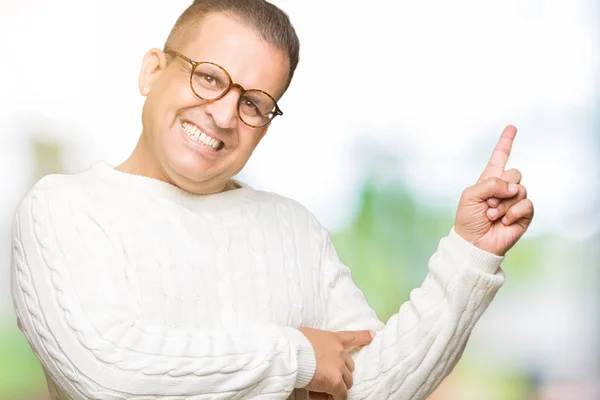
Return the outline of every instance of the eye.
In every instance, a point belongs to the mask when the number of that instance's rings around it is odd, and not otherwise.
[[[249,116],[257,116],[261,114],[261,112],[259,108],[251,99],[247,97],[243,97],[240,104],[241,108],[241,111],[245,114]]]
[[[199,80],[202,85],[215,86],[219,86],[220,84],[219,80],[215,77],[211,75],[203,73],[196,73],[196,76]]]

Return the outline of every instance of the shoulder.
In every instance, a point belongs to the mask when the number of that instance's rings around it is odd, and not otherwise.
[[[314,215],[307,207],[296,200],[286,196],[273,192],[259,190],[255,190],[253,198],[258,202],[269,207],[277,208],[282,212],[288,212],[293,213],[296,215],[315,220],[316,222],[316,218]]]
[[[21,200],[16,210],[15,218],[27,219],[32,217],[32,214],[38,214],[43,210],[45,214],[49,214],[47,209],[50,208],[57,212],[65,208],[70,208],[78,204],[84,204],[95,196],[93,191],[98,190],[98,182],[95,182],[91,174],[88,170],[73,174],[50,174],[45,176],[34,184]]]
[[[265,207],[280,220],[293,221],[293,225],[297,233],[306,232],[312,237],[320,237],[327,236],[328,232],[309,208],[295,199],[274,192],[262,191],[256,190],[254,194],[253,199],[260,203],[261,207]]]
[[[82,171],[74,173],[59,173],[49,174],[43,177],[34,184],[28,193],[29,196],[32,193],[44,193],[48,195],[54,195],[58,196],[65,195],[71,195],[87,191],[98,186],[98,176],[94,172],[100,162],[96,162],[86,169]]]
[[[86,244],[104,240],[111,230],[113,220],[105,211],[103,204],[107,203],[97,187],[102,188],[102,181],[86,171],[74,174],[52,174],[44,177],[34,184],[21,201],[13,216],[11,235],[15,248],[20,248],[22,253],[32,258],[27,261],[37,265],[42,262],[47,263],[47,257],[61,257],[65,254],[76,254],[87,249]]]

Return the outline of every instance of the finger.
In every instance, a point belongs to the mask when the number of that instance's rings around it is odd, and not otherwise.
[[[492,197],[503,198],[501,199],[513,197],[518,193],[518,185],[504,181],[498,178],[490,178],[482,182],[466,189],[463,195],[469,200],[475,199],[476,200],[485,201]]]
[[[313,400],[327,400],[331,397],[326,393],[324,393],[309,391],[309,398]]]
[[[344,368],[343,373],[342,371],[343,378],[345,385],[348,390],[352,387],[353,383],[353,378],[352,373],[347,369],[349,368]]]
[[[498,206],[494,208],[489,208],[486,212],[487,217],[492,221],[494,221],[504,216],[511,207],[527,197],[527,190],[523,185],[519,185],[519,189],[516,195],[508,199],[503,199]]]
[[[501,177],[500,178],[508,182],[515,183],[519,184],[522,180],[522,176],[521,172],[517,169],[513,168],[502,173]]]
[[[351,373],[354,372],[355,367],[355,363],[354,361],[348,352],[345,352],[345,361],[346,367]]]
[[[340,342],[344,347],[346,349],[350,347],[356,346],[360,346],[368,344],[372,341],[373,336],[371,334],[369,330],[364,330],[360,331],[345,331],[335,332]]]
[[[534,213],[534,209],[533,204],[530,199],[525,198],[520,201],[508,209],[505,215],[502,219],[502,223],[506,225],[510,225],[516,222],[520,222],[523,227],[527,228],[533,217]]]
[[[331,395],[332,400],[347,400],[347,393],[344,395]]]
[[[501,200],[502,199],[500,199],[493,197],[486,200],[489,207],[490,207],[494,208],[498,206]]]
[[[340,400],[347,400],[347,394],[348,390],[343,379],[337,385],[332,388],[332,392],[330,393],[333,398],[333,399]]]
[[[500,178],[508,182],[515,183],[519,184],[521,182],[522,176],[521,172],[517,169],[510,169],[510,170],[503,172]],[[496,207],[500,204],[500,199],[496,198],[491,198],[486,201],[490,207]]]
[[[513,142],[517,132],[516,128],[509,124],[503,131],[499,141],[495,148],[489,161],[478,181],[479,182],[483,181],[491,177],[501,177],[507,162],[509,158]]]

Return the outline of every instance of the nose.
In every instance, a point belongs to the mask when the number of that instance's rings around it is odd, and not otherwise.
[[[205,110],[207,114],[211,115],[217,126],[222,129],[234,129],[238,121],[238,115],[237,111],[240,92],[233,87],[226,95],[218,100],[205,104]]]

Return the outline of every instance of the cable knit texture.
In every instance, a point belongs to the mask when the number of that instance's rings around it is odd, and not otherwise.
[[[378,331],[372,343],[352,352],[356,365],[350,399],[425,399],[458,362],[473,327],[504,281],[500,258],[474,247],[451,230],[429,261],[429,271],[421,287],[412,291],[410,298],[386,324],[380,322],[351,278],[350,270],[340,261],[326,229],[300,204],[276,194],[256,190],[238,181],[241,188],[212,195],[192,195],[168,183],[116,171],[105,162],[97,162],[87,171],[72,175],[49,175],[38,182],[22,200],[13,222],[11,273],[12,294],[21,329],[43,365],[52,399],[142,400],[269,399],[309,399],[304,388],[314,376],[316,364],[313,348],[297,327],[309,327],[333,331],[363,329]]]

